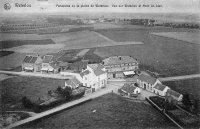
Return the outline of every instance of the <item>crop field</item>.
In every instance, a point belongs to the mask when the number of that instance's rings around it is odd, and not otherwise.
[[[151,33],[154,35],[166,37],[175,39],[185,41],[191,43],[200,44],[200,32],[195,32],[197,33],[191,32],[161,32],[157,33]]]
[[[130,101],[125,99],[120,96],[113,93],[111,93],[97,98],[89,102],[61,112],[46,118],[33,122],[32,122],[18,128],[41,128],[45,129],[52,128],[77,128],[75,129],[83,128],[92,129],[97,128],[108,129],[106,128],[112,129],[135,128],[166,128],[168,129],[176,127],[164,117],[150,105],[145,103],[141,103]]]
[[[2,90],[1,88],[2,98],[2,102],[7,110],[8,110],[11,105],[15,105],[16,104],[21,103],[21,98],[25,96],[32,100],[33,102],[37,102],[39,98],[41,99],[45,99],[46,95],[48,92],[48,90],[54,90],[59,86],[65,85],[64,84],[64,80],[59,80],[43,78],[31,77],[22,77],[18,76],[18,77],[9,78],[2,81],[1,80],[1,84]]]
[[[4,49],[16,47],[26,45],[43,45],[50,44],[54,44],[54,42],[53,41],[49,39],[43,40],[38,40],[34,39],[36,40],[21,40],[7,41],[0,41],[0,49]]]
[[[135,58],[138,59],[140,66],[141,69],[156,72],[164,76],[169,76],[184,75],[189,74],[200,73],[199,64],[200,66],[200,46],[196,44],[192,44],[179,40],[152,35],[151,36],[149,28],[148,31],[146,29],[142,28],[143,29],[131,30],[104,30],[98,31],[98,32],[112,40],[116,41],[117,42],[127,42],[131,41],[142,42],[145,44],[141,45],[135,45],[113,46],[111,47],[97,48],[96,53],[97,51],[100,57],[109,55],[130,55]]]
[[[15,52],[9,51],[0,51],[0,57],[6,56],[11,54]]]

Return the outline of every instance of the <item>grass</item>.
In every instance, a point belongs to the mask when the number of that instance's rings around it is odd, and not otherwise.
[[[21,99],[25,96],[34,102],[37,102],[39,97],[44,100],[48,92],[48,90],[54,90],[59,86],[63,86],[64,84],[64,80],[59,80],[43,78],[33,77],[23,77],[19,76],[17,77],[9,78],[2,81],[1,84],[2,102],[5,107],[4,106],[4,111],[5,109],[8,110],[11,104],[12,105],[13,105],[21,103]]]
[[[199,44],[199,38],[200,40],[199,36],[199,32],[195,33],[187,32],[162,32],[158,33],[151,33],[158,36],[161,36],[175,39],[180,40],[182,40],[187,42]]]
[[[155,72],[156,72],[165,76],[171,76],[200,73],[200,71],[199,67],[200,63],[200,57],[199,59],[200,51],[200,46],[196,44],[191,44],[183,41],[162,37],[149,34],[155,30],[156,29],[142,28],[140,29],[138,28],[134,30],[104,30],[98,31],[98,32],[114,41],[121,42],[136,41],[140,41],[144,43],[143,45],[132,45],[116,46],[110,47],[98,48],[98,52],[101,53],[110,53],[110,55],[130,55],[135,58],[137,58],[140,64],[140,68],[145,70],[149,70]],[[165,31],[164,27],[162,30],[157,30],[157,32],[161,31]],[[167,30],[168,31],[169,27]]]
[[[92,129],[97,128],[111,129],[134,128],[166,128],[170,129],[171,128],[175,128],[175,126],[157,111],[150,105],[143,103],[130,101],[123,98],[113,93],[111,93],[97,98],[91,101],[75,107],[59,113],[53,115],[37,121],[29,123],[23,126],[19,127],[20,128],[75,128],[77,129],[82,128]]]

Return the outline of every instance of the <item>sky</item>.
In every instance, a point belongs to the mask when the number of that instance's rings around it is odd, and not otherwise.
[[[174,12],[183,13],[187,12],[192,13],[200,13],[200,0],[0,0],[0,13],[7,14],[13,14],[18,13],[16,14],[35,13],[60,13],[81,12],[94,12],[92,13],[99,12],[117,12],[136,13],[158,13],[156,12],[163,13],[167,13]],[[95,4],[110,6],[108,7],[80,7],[80,5],[97,5]],[[11,8],[9,10],[5,10],[4,7],[5,3],[9,3]],[[26,6],[32,6],[30,7],[16,7],[16,4],[26,4]],[[70,5],[70,7],[57,7],[61,5]],[[124,7],[125,4],[130,5],[134,6],[132,7]],[[113,4],[118,6],[119,7],[114,7],[112,6]],[[159,8],[154,6],[159,5]],[[73,8],[72,5],[76,5]],[[155,7],[150,7],[152,5]],[[76,6],[79,5],[79,7]],[[141,5],[141,7],[138,6]]]

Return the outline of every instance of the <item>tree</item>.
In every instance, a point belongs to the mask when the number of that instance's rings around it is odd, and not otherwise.
[[[72,89],[69,87],[65,87],[64,89],[59,86],[57,89],[58,93],[67,100],[70,100],[71,99]]]
[[[34,107],[34,105],[25,95],[22,99],[22,104],[23,104],[25,108],[30,108]]]

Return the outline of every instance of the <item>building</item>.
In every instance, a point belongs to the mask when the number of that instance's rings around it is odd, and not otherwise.
[[[103,60],[103,64],[108,73],[108,77],[109,79],[112,78],[120,78],[122,77],[134,75],[136,72],[137,74],[138,68],[138,64],[137,60],[136,60],[130,56],[112,56],[114,57],[110,57]]]
[[[81,61],[72,62],[74,63],[69,64],[68,69],[69,70],[76,72],[81,72],[87,68],[88,61],[84,60],[79,60]]]
[[[99,64],[88,64],[86,69],[81,72],[80,75],[82,78],[82,80],[83,86],[87,87],[92,88],[92,90],[93,92],[101,88],[102,88],[106,87],[107,83],[107,73],[103,65]]]
[[[133,86],[133,85],[126,84],[121,88],[120,87],[119,92],[124,95],[131,97],[134,97],[141,93],[141,89],[138,87]]]
[[[24,59],[22,63],[22,71],[27,71],[36,72],[40,71],[42,66],[41,67],[42,61],[41,57],[37,55],[38,56],[31,55],[27,55]]]
[[[168,89],[171,89],[169,87],[159,83],[158,83],[153,87],[154,89],[154,93],[161,96],[165,96]]]
[[[65,80],[65,84],[63,88],[68,87],[72,88],[70,89],[75,89],[81,86],[82,86],[82,84],[78,79],[74,77],[75,78],[70,79],[66,81]]]
[[[42,67],[41,72],[44,73],[56,73],[60,72],[60,68],[61,69],[59,65],[61,63],[55,60],[57,59],[52,55],[45,55],[43,58],[42,63]]]
[[[137,80],[137,83],[140,85],[138,86],[148,91],[153,92],[154,92],[154,86],[157,84],[161,84],[161,82],[157,79],[153,77],[143,74],[139,75],[139,76]]]
[[[166,93],[166,97],[169,101],[173,101],[174,100],[179,102],[182,101],[183,97],[183,95],[171,89],[168,89]]]

